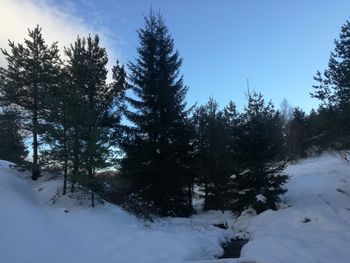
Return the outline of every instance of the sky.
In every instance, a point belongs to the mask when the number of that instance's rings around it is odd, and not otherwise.
[[[107,48],[110,68],[117,59],[124,63],[134,61],[137,56],[136,49],[138,42],[136,30],[143,26],[144,15],[148,14],[151,7],[161,12],[174,39],[176,48],[184,59],[181,70],[185,83],[190,88],[187,97],[189,106],[195,103],[204,104],[211,95],[223,106],[233,99],[241,110],[246,103],[247,79],[249,79],[249,88],[262,93],[278,107],[284,98],[293,106],[299,106],[308,112],[318,106],[318,101],[309,95],[315,82],[313,78],[317,70],[323,71],[327,66],[330,53],[334,48],[334,39],[338,38],[341,27],[350,16],[350,0],[296,0],[292,1],[280,0],[220,0],[216,1],[190,0],[167,1],[163,0],[29,0],[0,0],[0,48],[6,48],[8,38],[17,42],[22,42],[28,28],[32,28],[37,24],[43,27],[43,34],[48,43],[58,41],[61,48],[73,42],[77,35],[99,34],[103,45]],[[5,66],[4,58],[0,56],[0,65]]]

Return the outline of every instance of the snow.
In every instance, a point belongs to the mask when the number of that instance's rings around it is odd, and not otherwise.
[[[0,262],[12,263],[83,262],[88,263],[119,262],[124,263],[133,262],[181,262],[188,260],[214,259],[223,252],[220,243],[232,237],[232,231],[214,227],[211,220],[199,216],[192,218],[175,218],[159,220],[154,223],[144,223],[118,207],[108,203],[100,204],[94,208],[79,205],[80,200],[76,200],[71,196],[59,197],[59,188],[62,182],[58,178],[43,179],[33,182],[29,179],[29,175],[21,174],[9,169],[10,163],[0,161]],[[56,198],[54,206],[52,197]]]
[[[257,195],[256,196],[256,200],[259,202],[265,203],[266,201],[266,197],[264,195],[260,194],[259,194]]]
[[[240,175],[244,175],[250,172],[250,170],[248,169],[245,170],[240,173]]]
[[[229,177],[232,179],[236,179],[237,176],[234,174],[233,174]]]
[[[330,153],[319,157],[308,159],[287,167],[286,172],[292,176],[287,186],[288,191],[284,197],[284,202],[288,206],[277,211],[268,210],[257,216],[248,213],[241,216],[235,223],[236,232],[249,233],[251,240],[242,248],[242,259],[252,259],[256,262],[283,263],[314,263],[341,263],[350,262],[350,172],[350,164]]]
[[[252,210],[246,210],[237,218],[229,212],[211,211],[195,215],[190,218],[169,218],[150,223],[140,221],[120,208],[108,203],[93,208],[79,204],[83,201],[76,195],[60,196],[61,178],[42,179],[33,183],[27,175],[18,173],[10,169],[11,163],[0,161],[0,262],[12,263],[81,262],[126,262],[209,262],[304,263],[350,263],[350,164],[332,154],[326,154],[322,156],[308,159],[286,167],[286,173],[292,176],[286,186],[288,191],[283,197],[284,205],[277,211],[268,210],[258,215]],[[215,259],[215,255],[220,255],[223,251],[219,244],[234,236],[251,239],[242,249],[241,259]],[[230,230],[217,228],[214,224],[225,224]],[[256,200],[263,200],[263,196],[258,195]],[[197,199],[198,207],[202,201]]]

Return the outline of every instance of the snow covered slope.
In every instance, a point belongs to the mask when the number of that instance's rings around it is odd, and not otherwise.
[[[257,262],[276,263],[346,263],[350,262],[350,163],[346,163],[341,159],[331,155],[304,160],[297,164],[288,166],[287,171],[292,177],[287,186],[288,192],[283,199],[290,207],[276,211],[267,211],[255,217],[243,216],[236,222],[236,229],[250,232],[252,240],[242,248],[243,258],[253,259]]]
[[[219,244],[232,235],[232,231],[224,230],[212,226],[210,222],[194,219],[183,219],[179,218],[164,220],[146,226],[135,218],[117,207],[109,204],[101,205],[95,208],[71,206],[67,214],[61,205],[49,205],[50,195],[54,195],[61,182],[57,180],[32,182],[29,178],[24,178],[9,169],[9,163],[0,160],[0,263],[66,263],[71,262],[100,263],[173,262],[182,262],[183,260],[214,259],[214,255],[223,253]]]
[[[321,157],[308,159],[287,167],[287,171],[292,177],[287,185],[288,191],[284,198],[286,207],[277,211],[268,211],[256,216],[246,213],[237,219],[228,213],[212,211],[185,219],[177,218],[162,220],[155,223],[146,225],[116,206],[110,204],[100,205],[94,209],[77,205],[68,197],[62,198],[53,206],[51,198],[62,184],[57,178],[47,181],[43,179],[33,183],[28,177],[9,170],[9,163],[0,160],[0,263],[53,263],[76,262],[93,263],[182,262],[186,261],[207,262],[304,263],[350,263],[350,164],[332,155],[325,155]],[[221,223],[225,221],[237,232],[248,233],[251,239],[243,248],[241,259],[214,260],[214,256],[223,253],[219,243],[233,235],[233,231],[223,230],[212,226],[213,223]]]

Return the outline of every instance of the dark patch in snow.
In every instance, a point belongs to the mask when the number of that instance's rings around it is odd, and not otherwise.
[[[246,239],[239,239],[235,238],[237,239],[232,239],[225,243],[224,243],[221,245],[224,251],[224,252],[219,258],[219,259],[230,258],[239,258],[240,256],[242,247],[250,240]]]
[[[350,197],[350,194],[342,189],[338,188],[336,190],[340,193],[341,193],[347,196],[348,197]]]
[[[66,209],[63,211],[66,213],[70,212]]]
[[[214,226],[222,229],[228,229],[228,225],[225,223],[221,223],[219,224],[214,224]]]
[[[311,222],[311,219],[307,217],[306,217],[300,222],[304,223],[308,223]]]

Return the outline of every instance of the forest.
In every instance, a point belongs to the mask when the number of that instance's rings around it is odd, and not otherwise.
[[[139,42],[137,50],[138,58],[123,65],[116,60],[108,78],[108,54],[97,35],[78,36],[71,45],[59,50],[57,42],[47,43],[44,38],[45,28],[37,27],[28,30],[23,43],[16,43],[10,40],[7,47],[1,47],[1,51],[6,60],[7,66],[0,69],[0,158],[18,164],[19,169],[30,170],[32,180],[37,180],[47,172],[63,174],[62,195],[75,192],[80,187],[88,189],[92,207],[96,206],[96,196],[119,205],[139,217],[148,219],[154,216],[187,217],[194,213],[193,197],[203,197],[205,210],[228,210],[238,214],[250,207],[258,213],[271,209],[278,210],[289,176],[284,170],[287,164],[329,150],[336,150],[347,160],[350,147],[350,22],[346,21],[334,43],[327,68],[314,74],[315,85],[310,88],[310,95],[320,101],[319,107],[307,113],[301,107],[291,107],[286,99],[279,108],[262,94],[253,90],[246,89],[247,102],[243,110],[239,111],[233,99],[226,105],[219,105],[215,98],[211,98],[203,105],[187,105],[186,94],[189,89],[181,72],[182,58],[174,44],[174,40],[161,14],[151,11],[144,21],[144,26],[137,31]]]

